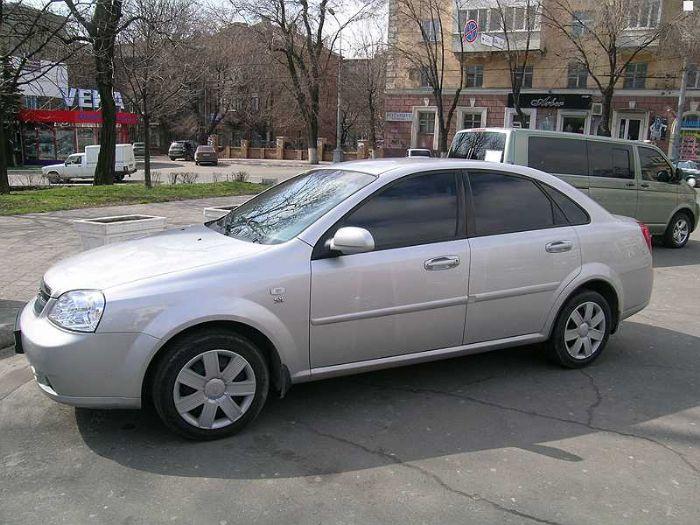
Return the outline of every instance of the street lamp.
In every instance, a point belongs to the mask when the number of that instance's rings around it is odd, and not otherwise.
[[[328,12],[334,17],[339,27],[338,32],[339,56],[337,68],[337,82],[336,89],[337,93],[336,122],[336,146],[333,152],[333,163],[338,163],[343,161],[343,153],[341,141],[342,132],[341,121],[341,93],[340,88],[342,61],[342,45],[341,26],[332,8],[328,8]]]

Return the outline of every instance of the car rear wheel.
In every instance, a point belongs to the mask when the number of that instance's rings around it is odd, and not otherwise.
[[[691,228],[691,219],[685,212],[677,212],[671,220],[664,235],[664,245],[670,248],[681,248],[685,246],[689,240]]]
[[[152,400],[157,412],[164,423],[169,429],[189,439],[209,440],[228,436],[237,433],[258,415],[266,400],[269,387],[269,372],[262,352],[246,338],[225,330],[214,330],[192,334],[181,339],[171,346],[158,364],[152,385]]]
[[[606,345],[609,337],[612,323],[612,316],[610,307],[606,299],[595,291],[586,290],[579,293],[569,299],[558,315],[551,337],[547,344],[548,352],[551,358],[560,365],[569,368],[580,368],[589,364],[599,357]]]

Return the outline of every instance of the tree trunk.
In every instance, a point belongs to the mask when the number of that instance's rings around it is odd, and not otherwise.
[[[5,115],[4,108],[0,108],[0,194],[10,194],[10,188],[7,168],[8,164],[7,159],[7,142],[5,134]]]
[[[371,146],[370,147],[370,152],[371,158],[375,158],[375,151],[377,139],[375,110],[373,99],[374,98],[370,97],[369,104],[369,137]]]
[[[602,113],[600,122],[598,128],[598,136],[611,136],[610,119],[611,121],[613,90],[606,90],[602,92]]]
[[[150,147],[151,143],[150,132],[150,116],[146,114],[142,116],[144,127],[144,176],[145,186],[148,188],[152,188],[152,184],[150,168]]]
[[[441,124],[439,128],[438,147],[440,157],[446,157],[448,150],[448,130],[445,126]]]
[[[319,164],[319,158],[317,145],[318,143],[318,123],[316,115],[312,115],[310,122],[307,123],[308,129],[308,158],[309,164]]]
[[[108,45],[102,46],[96,43],[95,58],[97,73],[96,78],[100,99],[102,119],[100,138],[100,149],[94,179],[94,185],[110,185],[114,183],[114,175],[116,136],[116,107],[113,95],[113,76],[114,68],[110,52],[106,49]]]

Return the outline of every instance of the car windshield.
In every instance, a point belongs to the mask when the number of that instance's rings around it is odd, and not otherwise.
[[[505,148],[506,134],[502,132],[486,131],[471,131],[457,134],[455,138],[448,154],[448,158],[458,158],[472,160],[482,160],[493,162],[503,162],[503,152]]]
[[[264,244],[276,244],[288,241],[300,233],[328,211],[357,191],[375,180],[374,176],[364,173],[343,170],[321,169],[297,176],[274,187],[245,203],[217,221],[207,224],[215,231],[237,239]]]
[[[678,163],[678,167],[682,169],[698,169],[698,165],[695,162],[691,161],[683,161]]]

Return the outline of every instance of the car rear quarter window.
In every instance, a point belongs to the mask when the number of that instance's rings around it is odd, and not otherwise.
[[[528,166],[546,172],[556,174],[587,175],[587,157],[586,144],[584,140],[561,138],[531,136],[528,140]]]
[[[633,165],[631,161],[631,148],[624,145],[600,141],[588,141],[589,176],[593,177],[608,178],[634,179],[634,172]]]
[[[549,228],[561,223],[555,220],[555,208],[552,202],[532,180],[526,178],[492,172],[470,172],[469,177],[471,192],[471,199],[474,222],[474,228],[476,236],[493,235]]]
[[[567,223],[571,225],[580,225],[589,223],[590,219],[586,211],[573,200],[557,190],[547,185],[543,184],[540,186],[549,196],[564,215]]]
[[[371,197],[339,223],[336,227],[353,226],[367,229],[373,236],[377,250],[424,244],[454,239],[457,235],[458,221],[458,202],[456,177],[453,171],[419,174],[402,179]]]

